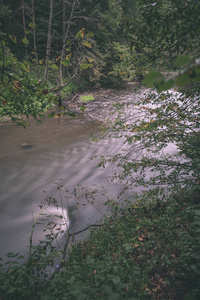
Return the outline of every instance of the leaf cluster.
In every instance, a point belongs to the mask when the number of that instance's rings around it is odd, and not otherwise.
[[[4,121],[8,119],[21,125],[26,126],[26,122],[23,117],[29,118],[31,116],[36,119],[40,118],[45,110],[50,107],[53,101],[52,95],[48,95],[44,92],[46,89],[46,85],[38,81],[34,68],[32,64],[26,61],[20,61],[13,55],[8,47],[7,43],[2,35],[0,51],[0,71],[1,75],[0,92],[0,114]]]

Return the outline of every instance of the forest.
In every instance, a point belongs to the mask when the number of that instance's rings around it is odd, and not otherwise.
[[[9,116],[12,120],[20,123],[21,115],[37,117],[42,111],[53,103],[79,89],[87,88],[109,83],[122,79],[130,77],[132,72],[128,62],[131,55],[127,39],[123,33],[123,18],[131,16],[135,8],[135,3],[124,3],[117,1],[104,1],[100,3],[92,1],[76,1],[43,1],[13,1],[1,4],[1,56],[2,60],[1,73],[1,95],[2,99],[1,106],[1,114]],[[9,100],[13,96],[17,99],[14,103]],[[16,101],[19,96],[20,100]]]
[[[132,159],[127,151],[111,157],[101,157],[98,166],[105,169],[110,162],[115,162],[118,168],[112,180],[119,182],[125,181],[129,187],[136,186],[144,186],[142,192],[134,195],[135,202],[128,199],[120,202],[115,199],[108,199],[109,217],[105,217],[101,226],[94,226],[85,240],[78,244],[73,244],[67,253],[68,241],[63,249],[58,249],[52,245],[60,232],[47,236],[47,240],[36,246],[30,245],[29,259],[25,262],[20,264],[21,255],[10,252],[8,256],[9,262],[0,264],[0,299],[7,300],[39,299],[43,300],[66,299],[88,300],[99,299],[114,300],[127,299],[198,300],[200,291],[200,185],[200,136],[199,131],[200,119],[199,115],[200,109],[200,2],[196,0],[61,0],[6,0],[0,0],[0,122],[13,122],[25,128],[29,126],[29,118],[34,118],[39,121],[45,113],[53,108],[60,112],[63,106],[69,114],[67,103],[72,100],[76,93],[102,87],[119,85],[123,82],[137,82],[137,88],[145,89],[146,94],[134,107],[142,116],[133,122],[128,122],[123,116],[123,109],[120,117],[108,130],[111,137],[117,134],[125,136],[127,144],[134,153],[140,146],[147,154],[137,159]],[[174,156],[163,151],[172,142],[178,149]],[[61,257],[61,261],[55,268],[54,257]],[[147,170],[155,175],[147,177]],[[49,275],[49,268],[55,270]]]

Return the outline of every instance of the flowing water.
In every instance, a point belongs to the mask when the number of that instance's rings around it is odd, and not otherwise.
[[[104,186],[110,197],[116,197],[124,188],[122,184],[108,182],[107,180],[112,173],[114,165],[110,164],[104,171],[97,168],[97,160],[90,158],[99,154],[108,155],[112,155],[119,152],[123,144],[123,139],[111,139],[107,137],[101,140],[97,143],[91,140],[92,135],[99,132],[99,126],[104,126],[105,121],[111,121],[115,119],[116,115],[113,108],[113,103],[129,100],[135,103],[139,96],[135,94],[132,87],[114,90],[101,90],[95,100],[87,104],[87,108],[83,114],[79,113],[78,117],[74,119],[64,116],[62,118],[44,119],[41,124],[31,120],[31,126],[26,129],[18,127],[13,124],[0,126],[0,167],[1,165],[0,178],[0,257],[4,257],[7,252],[19,252],[24,255],[28,252],[29,239],[32,225],[40,210],[39,206],[43,200],[46,194],[59,200],[63,200],[63,208],[67,216],[69,208],[64,189],[62,198],[60,198],[55,182],[59,180],[68,190],[73,191],[77,184],[81,184],[91,189]],[[94,201],[93,205],[86,205],[85,200],[79,197],[79,206],[80,210],[76,224],[73,223],[73,218],[67,225],[77,231],[101,219],[103,211],[104,203],[107,197],[101,196],[97,196]],[[37,225],[34,233],[35,243],[41,238],[42,232],[42,227]],[[54,213],[58,214],[63,211],[60,203],[49,213]],[[74,109],[80,112],[79,102]]]

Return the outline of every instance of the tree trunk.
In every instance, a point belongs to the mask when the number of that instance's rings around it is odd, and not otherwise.
[[[24,0],[22,0],[22,14],[23,22],[24,36],[25,40],[27,38],[26,34],[26,30],[25,15]],[[28,55],[27,50],[27,45],[25,42],[25,57],[27,58]]]
[[[36,37],[36,33],[35,26],[33,28],[33,35],[34,45],[34,49],[36,60],[37,70],[38,76],[38,80],[40,77],[39,65],[38,56],[37,50]],[[32,21],[34,25],[35,25],[35,13],[34,4],[34,0],[32,0]]]
[[[62,32],[63,38],[62,36],[63,45],[65,41],[65,37],[66,21],[66,11],[65,0],[63,0],[62,4],[63,2],[62,18],[63,25]],[[59,71],[60,75],[59,76],[59,81],[62,86],[63,84],[63,67],[61,63],[60,62],[60,67]],[[63,55],[63,50],[61,53],[61,61],[64,57],[65,52]]]
[[[48,31],[47,40],[46,57],[46,62],[44,74],[44,79],[45,79],[49,80],[48,79],[49,63],[51,51],[51,33],[52,27],[53,11],[53,0],[49,0],[49,4],[50,8],[49,16]]]
[[[69,31],[71,24],[75,9],[76,8],[77,0],[74,0],[72,6],[71,10],[70,17],[67,23],[67,28],[66,28],[65,11],[65,0],[63,0],[63,42],[61,54],[61,61],[64,60],[65,55],[65,51],[66,43],[69,33]],[[60,63],[60,74],[59,78],[60,84],[63,84],[63,66],[61,62]]]

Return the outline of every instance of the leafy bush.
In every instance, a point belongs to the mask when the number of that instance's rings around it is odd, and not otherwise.
[[[34,67],[32,64],[25,61],[19,61],[11,52],[5,40],[2,40],[0,49],[1,67],[0,102],[0,116],[4,117],[8,117],[13,121],[26,127],[26,122],[23,120],[25,115],[28,119],[30,115],[36,119],[42,116],[42,112],[44,112],[47,108],[51,107],[54,97],[51,92],[48,94],[46,85],[39,81],[35,73]],[[3,34],[1,32],[1,38],[3,38]]]
[[[2,299],[103,299],[198,299],[200,282],[200,267],[199,258],[200,244],[199,239],[196,238],[200,231],[199,217],[200,213],[200,205],[196,203],[196,195],[192,195],[187,189],[183,189],[178,193],[173,193],[164,201],[158,200],[158,194],[163,193],[163,189],[157,189],[143,192],[137,202],[126,201],[121,204],[113,200],[106,203],[109,207],[111,214],[106,219],[104,225],[92,231],[88,239],[72,248],[69,258],[54,275],[49,277],[46,270],[51,264],[57,250],[53,249],[46,255],[49,244],[43,244],[39,245],[30,261],[19,266],[14,262],[0,275],[0,293]],[[21,258],[11,254],[15,259]]]

